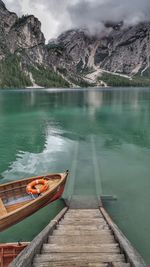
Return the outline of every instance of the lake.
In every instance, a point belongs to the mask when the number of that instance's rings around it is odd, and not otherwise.
[[[72,90],[66,89],[28,90],[0,90],[0,181],[1,183],[31,176],[43,174],[50,172],[61,172],[68,169],[70,170],[69,180],[64,195],[66,198],[72,196],[78,198],[96,199],[100,195],[117,195],[117,200],[112,202],[106,203],[106,207],[109,213],[117,224],[132,243],[142,255],[150,266],[150,256],[149,252],[150,240],[150,213],[149,209],[150,205],[150,89],[130,88],[121,88],[109,89],[81,89]],[[64,203],[60,200],[48,206],[16,225],[1,233],[0,234],[0,242],[25,241],[29,241],[40,231],[46,226],[50,219],[54,217],[63,207]]]

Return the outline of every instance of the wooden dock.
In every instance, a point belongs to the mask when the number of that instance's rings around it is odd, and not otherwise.
[[[103,207],[95,209],[71,209],[65,208],[31,243],[15,260],[9,267],[85,267],[146,267],[144,261],[131,245],[111,219]]]

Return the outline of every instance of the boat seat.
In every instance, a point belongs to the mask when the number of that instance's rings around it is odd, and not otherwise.
[[[7,214],[7,211],[5,206],[1,198],[0,199],[0,217],[1,217]]]

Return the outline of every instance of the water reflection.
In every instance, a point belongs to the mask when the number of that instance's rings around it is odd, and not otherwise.
[[[61,136],[73,140],[84,140],[86,136],[93,134],[97,135],[102,134],[109,135],[104,142],[106,146],[115,144],[123,141],[143,146],[150,147],[150,95],[148,90],[124,90],[97,90],[57,91],[51,92],[50,90],[46,91],[17,91],[13,92],[9,91],[0,91],[0,128],[1,172],[7,169],[10,163],[15,161],[15,157],[18,155],[19,151],[27,151],[33,153],[38,153],[43,152],[47,136],[52,134],[52,129],[56,129],[56,133]]]
[[[54,91],[28,91],[0,91],[0,141],[1,161],[0,172],[6,171],[10,164],[15,161],[17,156],[21,151],[25,151],[33,153],[41,153],[44,149],[47,137],[53,135],[52,130],[55,129],[57,135],[73,140],[85,140],[85,137],[91,134],[99,135],[100,134],[108,135],[104,143],[105,146],[111,146],[125,142],[131,143],[142,146],[150,147],[150,95],[148,90],[122,90],[100,90]]]

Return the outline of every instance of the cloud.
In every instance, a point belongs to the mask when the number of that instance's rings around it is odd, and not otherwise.
[[[148,20],[150,19],[150,1],[148,0],[125,0],[127,1],[121,0],[83,0],[81,1],[75,5],[71,5],[68,9],[73,26],[74,25],[78,27],[84,26],[88,28],[91,32],[95,32],[99,29],[101,30],[102,25],[101,24],[106,21],[110,21],[115,22],[123,21],[125,24],[129,25],[137,23],[141,21]]]
[[[14,0],[16,1],[12,0],[7,0],[5,1],[4,1],[6,5],[7,8],[11,11],[16,12],[19,16],[21,13],[21,4],[20,0]]]
[[[62,32],[68,29],[72,26],[70,18],[70,13],[69,15],[67,7],[68,8],[70,1],[70,0],[44,0],[42,5],[40,0],[35,0],[31,2],[30,6],[32,9],[33,10],[37,10],[37,14],[38,12],[38,7],[40,4],[43,11],[43,13],[41,17],[42,22],[44,26],[44,31],[46,34],[46,39],[49,39],[55,37]],[[50,37],[50,32],[52,33],[53,31],[53,33]],[[37,17],[40,17],[41,13],[40,15]],[[71,0],[73,1],[75,1],[76,0]],[[47,16],[47,21],[46,19]],[[44,21],[43,19],[44,17]]]
[[[87,28],[92,33],[96,33],[102,31],[104,28],[104,22],[109,20],[113,22],[124,21],[125,25],[130,25],[135,24],[141,21],[150,20],[150,0],[97,0],[36,0],[6,0],[5,3],[12,11],[16,11],[19,15],[22,14],[34,14],[42,23],[42,29],[45,35],[47,40],[51,38],[55,37],[63,31],[67,30],[71,28]]]

